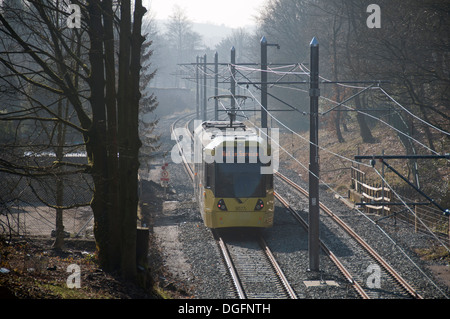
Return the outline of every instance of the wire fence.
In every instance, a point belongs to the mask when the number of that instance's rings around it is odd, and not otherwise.
[[[54,175],[37,177],[0,173],[0,236],[12,237],[21,236],[26,238],[41,237],[51,237],[55,236],[57,211],[62,211],[64,230],[66,237],[93,238],[93,212],[89,205],[92,197],[92,183],[89,175],[81,173],[59,176]],[[70,159],[73,162],[85,162],[87,158]]]
[[[18,205],[2,209],[0,216],[0,234],[8,236],[37,237],[55,237],[56,209],[45,206],[22,206]],[[80,207],[63,211],[63,220],[65,235],[67,237],[88,238],[92,238],[93,218],[92,210],[88,207]]]
[[[407,208],[402,202],[401,205],[395,205],[396,199],[391,190],[381,184],[371,184],[367,183],[365,173],[353,166],[351,170],[352,189],[350,191],[350,199],[356,203],[365,203],[362,206],[366,213],[373,213],[384,217],[379,219],[388,218],[392,218],[406,222],[414,226],[415,231],[427,232],[431,230],[436,236],[442,239],[450,241],[450,217],[446,216],[440,211],[428,205],[406,198],[402,198],[404,202],[408,204]],[[382,204],[387,202],[387,206]]]

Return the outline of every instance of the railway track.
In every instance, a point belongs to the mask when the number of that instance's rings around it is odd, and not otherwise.
[[[296,293],[292,288],[274,257],[263,237],[256,233],[251,231],[243,234],[242,231],[236,232],[236,230],[214,230],[213,232],[220,248],[236,290],[237,297],[241,299],[297,299]]]
[[[237,239],[242,236],[242,231],[238,233],[234,232],[230,237],[230,233],[223,235],[229,230],[212,230],[214,236],[228,270],[236,291],[237,297],[241,299],[284,299],[288,298],[293,299],[297,299],[296,295],[289,283],[267,244],[261,235],[251,232],[249,237],[247,232],[244,238]],[[179,152],[183,159],[183,163],[188,174],[193,181],[194,178],[194,172],[191,166],[187,162],[177,136],[175,137],[178,147]],[[177,119],[172,125],[171,129],[172,133],[179,122],[189,117],[189,115]],[[192,119],[185,122],[185,128],[190,132],[188,127]]]
[[[328,249],[326,245],[321,241],[320,245],[322,249],[325,253],[333,262],[338,268],[344,276],[357,292],[363,299],[371,299],[367,293],[364,289],[354,278],[351,274],[349,270],[344,266],[330,249]],[[308,225],[306,221],[299,215],[297,211],[293,209],[287,201],[277,193],[275,193],[275,197],[279,200],[282,205],[285,206],[298,222],[306,229],[308,229]]]
[[[355,243],[365,251],[358,251],[358,258],[354,258],[349,262],[343,262],[338,259],[325,244],[321,243],[323,251],[327,254],[353,286],[362,298],[368,299],[371,298],[379,298],[384,292],[376,287],[368,287],[364,281],[367,276],[366,269],[361,269],[362,259],[367,264],[374,265],[378,265],[382,271],[381,276],[387,279],[384,284],[391,286],[395,290],[394,294],[397,299],[402,294],[406,297],[417,299],[422,299],[422,296],[416,292],[414,288],[398,273],[368,244],[355,232],[328,208],[322,203],[320,203],[321,210],[329,216],[333,222],[340,226],[350,238]],[[306,197],[309,196],[308,192],[288,178],[280,173],[277,173],[276,176]],[[290,211],[299,222],[306,228],[307,224],[293,208],[289,204],[289,203],[278,194],[276,196]],[[355,259],[359,261],[355,266]],[[395,289],[393,285],[397,286]],[[389,298],[389,296],[384,297]]]
[[[237,236],[224,236],[221,231],[213,230],[213,234],[230,275],[238,298],[297,298],[296,294],[290,286],[275,259],[261,236],[257,236],[253,238],[246,238],[239,241]],[[357,234],[327,207],[320,202],[320,209],[343,229],[353,243],[351,247],[360,246],[364,252],[360,251],[350,261],[339,258],[324,243],[320,243],[323,250],[335,264],[361,297],[365,299],[378,298],[390,298],[382,295],[384,290],[369,288],[363,280],[369,275],[360,266],[364,258],[366,264],[379,265],[384,282],[389,281],[389,286],[401,286],[394,294],[397,299],[401,295],[410,298],[422,299],[422,297],[373,249]],[[308,225],[280,194],[276,193],[276,197],[306,229]],[[276,176],[289,186],[293,188],[308,198],[308,192],[285,176],[278,172]],[[188,119],[184,125],[190,133],[189,126],[191,114],[177,119],[172,125],[172,133],[180,121]],[[187,173],[193,180],[194,171],[184,158],[183,162]],[[180,155],[184,157],[182,147],[177,139]]]
[[[176,127],[180,121],[185,120],[190,117],[194,116],[194,114],[190,114],[183,116],[174,121],[171,126],[171,132],[172,136],[176,142],[177,147],[179,151],[180,156],[182,157],[183,161],[182,161],[187,173],[192,180],[194,180],[194,172],[192,168],[186,159],[182,149],[180,141],[178,136],[175,136],[174,132]],[[192,119],[185,123],[185,127],[187,127]]]

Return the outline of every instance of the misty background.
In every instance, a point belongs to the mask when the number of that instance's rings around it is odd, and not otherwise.
[[[158,96],[159,106],[156,112],[159,117],[173,112],[172,108],[195,110],[195,77],[194,68],[183,67],[179,64],[195,63],[197,56],[207,56],[208,62],[214,62],[214,53],[218,53],[220,63],[230,63],[230,48],[236,47],[236,63],[260,63],[260,38],[265,35],[268,42],[279,44],[281,49],[269,48],[268,55],[269,63],[303,64],[306,69],[309,61],[309,43],[313,37],[317,37],[320,47],[320,73],[322,80],[356,82],[348,85],[321,85],[322,96],[327,98],[320,101],[321,112],[328,110],[374,81],[385,81],[382,88],[403,107],[435,126],[442,129],[448,124],[449,81],[450,23],[450,1],[425,0],[389,1],[384,0],[376,2],[381,9],[381,28],[369,28],[367,22],[370,15],[366,8],[374,1],[360,0],[343,1],[311,0],[263,0],[258,11],[248,13],[255,23],[246,27],[234,29],[221,24],[194,23],[181,6],[174,6],[168,18],[164,20],[157,20],[158,13],[152,10],[151,3],[144,21],[144,28],[152,42],[153,55],[150,63],[156,74],[148,88]],[[399,130],[408,130],[400,124],[413,120],[400,118],[406,114],[393,111],[396,107],[387,95],[368,92],[347,103],[354,108],[368,111],[369,115],[399,124]],[[306,85],[274,85],[268,91],[279,99],[269,98],[269,109],[296,109],[308,112],[309,103]],[[372,140],[370,128],[377,123],[369,116],[354,112],[343,112],[339,111],[330,113],[324,121],[331,129],[336,130],[338,141],[343,141],[342,130],[346,130],[347,123],[354,121],[360,126],[363,138],[367,143]],[[294,130],[307,130],[309,119],[295,111],[273,113]],[[423,125],[424,137],[432,149],[436,149],[429,126]],[[208,97],[213,96],[213,78],[208,82]],[[258,80],[259,74],[256,65],[251,73],[253,80]],[[283,81],[291,80],[302,81],[308,78],[298,76],[288,79],[283,76]],[[279,80],[281,76],[271,72],[269,81]],[[221,95],[228,89],[229,84],[220,84]],[[255,97],[259,97],[261,92],[250,86]],[[177,101],[167,99],[168,95],[176,97]],[[247,107],[251,109],[259,107],[255,103]],[[179,91],[173,95],[174,89]]]

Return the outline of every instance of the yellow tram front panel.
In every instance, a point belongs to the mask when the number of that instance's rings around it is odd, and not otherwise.
[[[212,121],[202,123],[196,130],[196,135],[201,143],[201,159],[196,165],[195,191],[201,213],[205,226],[209,228],[248,227],[267,228],[273,226],[274,214],[274,200],[273,177],[272,171],[265,175],[267,169],[262,170],[270,164],[266,163],[267,156],[271,156],[271,149],[265,138],[261,138],[255,130],[248,129],[243,123],[235,122],[232,127],[228,121]]]
[[[273,226],[274,212],[273,190],[267,192],[266,197],[258,198],[246,198],[241,200],[242,204],[235,198],[216,198],[211,190],[205,189],[204,192],[204,202],[205,204],[202,213],[205,226],[209,228],[245,227],[252,227],[265,228]],[[258,205],[258,201],[262,201],[264,203],[264,207],[258,210],[254,209]],[[219,201],[226,206],[226,210],[222,210],[218,207]]]

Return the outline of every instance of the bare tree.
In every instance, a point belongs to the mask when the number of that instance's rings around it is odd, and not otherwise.
[[[363,0],[336,1],[314,0],[295,1],[291,0],[269,0],[259,18],[262,30],[277,40],[292,59],[302,59],[306,48],[304,44],[314,35],[319,37],[321,48],[321,75],[334,80],[347,81],[360,81],[389,80],[392,84],[383,86],[407,111],[420,117],[422,121],[409,118],[407,130],[411,132],[411,123],[421,129],[431,149],[436,150],[433,132],[437,133],[426,122],[442,130],[448,125],[450,119],[448,109],[449,91],[449,69],[448,62],[450,43],[448,30],[450,10],[450,2],[429,0],[424,1],[412,0],[397,2],[383,0],[376,3],[381,7],[381,28],[369,28],[367,24],[367,8],[370,2]],[[355,118],[358,123],[363,141],[370,143],[374,142],[367,115],[366,97],[362,95],[349,102],[356,108]],[[335,96],[341,100],[356,93],[336,88]],[[337,113],[334,119],[338,140],[343,140],[339,125],[341,115]]]
[[[178,6],[174,6],[172,15],[169,18],[167,25],[167,31],[164,36],[170,49],[175,56],[175,64],[189,62],[195,59],[195,55],[202,41],[202,36],[193,30],[192,22],[188,18],[183,9]]]
[[[223,39],[216,45],[216,49],[220,57],[224,57],[225,60],[229,59],[231,47],[235,47],[236,51],[236,61],[239,62],[250,61],[254,60],[254,46],[252,45],[255,41],[255,35],[251,34],[242,28],[234,29],[230,35]]]
[[[140,87],[142,93],[142,97],[140,101],[139,124],[141,133],[142,145],[140,152],[140,156],[143,160],[141,165],[149,165],[148,157],[157,150],[159,149],[158,140],[159,142],[159,137],[153,133],[159,121],[159,120],[154,113],[158,106],[157,98],[151,90],[151,82],[155,77],[157,72],[154,68],[154,64],[152,58],[154,53],[153,44],[153,40],[157,35],[158,32],[155,21],[151,15],[145,15],[142,29],[146,39],[142,46],[141,60],[142,66],[141,72]]]
[[[86,151],[88,164],[77,164],[58,161],[46,166],[32,166],[2,158],[0,170],[7,173],[37,177],[42,176],[63,176],[80,172],[89,173],[93,181],[93,196],[90,204],[94,213],[95,233],[100,265],[107,271],[119,271],[124,278],[136,280],[136,234],[137,222],[139,151],[141,144],[139,136],[139,118],[141,61],[142,45],[145,39],[141,34],[142,18],[146,11],[141,1],[135,1],[132,8],[130,0],[124,0],[116,4],[111,0],[99,1],[76,1],[82,12],[82,25],[80,29],[70,29],[60,23],[63,18],[65,22],[69,14],[66,1],[49,2],[31,1],[28,11],[22,11],[27,19],[34,19],[36,24],[27,24],[28,30],[19,30],[4,13],[0,13],[1,33],[19,49],[12,51],[5,51],[0,54],[0,61],[12,77],[26,83],[28,87],[43,90],[70,104],[75,116],[69,119],[64,118],[53,106],[58,104],[38,100],[31,90],[26,91],[23,86],[9,82],[19,94],[36,103],[35,107],[26,106],[18,113],[14,110],[2,114],[0,121],[16,121],[18,129],[26,121],[38,121],[42,123],[54,123],[58,132],[58,123],[62,123],[78,134]],[[27,65],[18,65],[11,55],[23,57],[30,61]],[[37,39],[48,44],[51,50],[44,50],[42,45],[37,46]],[[62,170],[55,169],[63,166],[69,168]],[[116,52],[120,53],[116,61]]]

